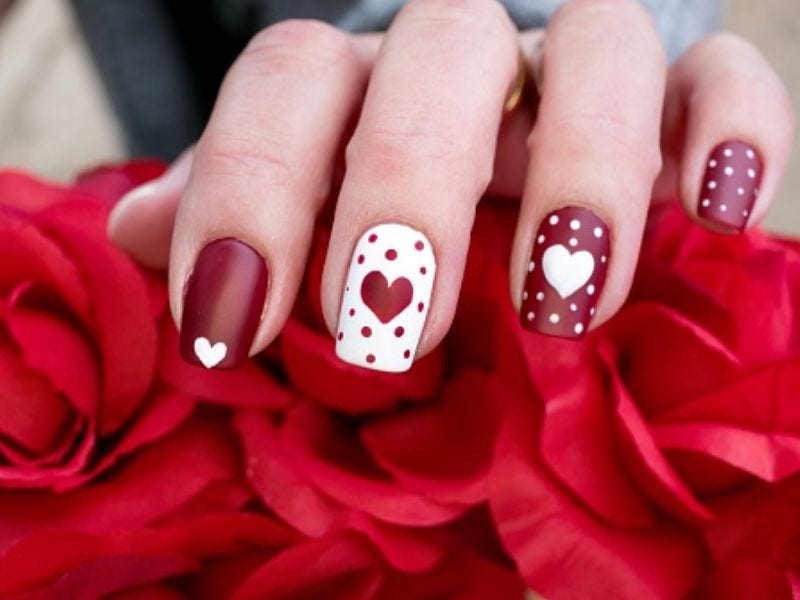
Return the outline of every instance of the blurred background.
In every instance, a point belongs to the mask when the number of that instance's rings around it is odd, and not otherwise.
[[[55,180],[68,181],[76,172],[99,163],[125,158],[127,152],[120,127],[116,120],[75,17],[67,0],[0,0],[0,13],[5,13],[0,21],[0,167],[10,166],[21,167]],[[794,102],[796,114],[800,115],[800,0],[728,0],[724,6],[723,23],[725,27],[750,39],[762,50],[788,86]],[[800,234],[800,149],[796,143],[791,165],[779,198],[767,219],[765,226],[773,231]],[[712,0],[689,0],[693,2],[708,2]]]

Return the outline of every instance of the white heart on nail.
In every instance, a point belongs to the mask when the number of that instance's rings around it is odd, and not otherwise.
[[[204,337],[197,337],[194,343],[194,350],[197,357],[206,368],[212,368],[220,363],[226,356],[227,352],[227,348],[226,344],[222,342],[218,342],[212,345],[208,339]]]
[[[593,255],[586,250],[570,253],[568,249],[562,245],[558,244],[547,248],[543,254],[542,261],[543,272],[548,283],[555,289],[563,300],[574,293],[586,284],[593,274],[595,263]]]

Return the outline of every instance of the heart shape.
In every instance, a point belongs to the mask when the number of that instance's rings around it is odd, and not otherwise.
[[[593,255],[585,249],[571,254],[565,246],[558,244],[548,247],[543,254],[542,263],[544,274],[547,281],[564,300],[586,284],[594,272],[595,262]]]
[[[365,276],[361,285],[361,297],[364,303],[384,325],[389,322],[402,312],[411,303],[413,296],[413,285],[406,277],[396,278],[390,286],[385,276],[380,271],[372,271]]]
[[[224,360],[227,354],[227,348],[226,344],[222,342],[218,342],[212,345],[208,339],[204,337],[197,337],[194,343],[194,350],[197,357],[206,368],[212,368]]]

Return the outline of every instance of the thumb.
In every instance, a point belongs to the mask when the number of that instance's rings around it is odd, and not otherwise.
[[[166,269],[169,259],[169,254],[176,211],[188,179],[193,159],[193,146],[182,153],[174,163],[160,177],[132,190],[117,203],[109,216],[107,227],[107,232],[110,239],[142,265],[158,269]]]

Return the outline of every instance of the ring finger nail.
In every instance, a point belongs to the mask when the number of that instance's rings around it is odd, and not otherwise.
[[[744,229],[756,199],[763,169],[761,159],[757,151],[749,144],[739,141],[729,141],[716,146],[709,156],[700,194],[698,209],[699,216],[715,223],[740,231]]]
[[[609,230],[605,223],[590,210],[580,207],[566,207],[552,212],[543,219],[539,227],[527,267],[527,275],[522,295],[520,318],[522,326],[526,329],[553,336],[580,339],[586,332],[604,283],[609,257]]]
[[[193,271],[187,283],[182,317],[180,347],[182,355],[187,362],[208,368],[237,368],[246,360],[261,318],[266,294],[268,276],[265,261],[252,247],[238,240],[227,238],[214,241],[206,245],[199,254]]]
[[[402,372],[408,370],[412,364],[429,308],[436,268],[436,262],[430,242],[421,232],[402,224],[380,224],[366,231],[356,245],[346,280],[340,312],[336,345],[337,356],[346,362],[372,369],[390,372]]]

